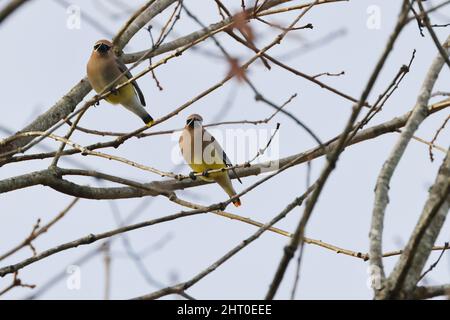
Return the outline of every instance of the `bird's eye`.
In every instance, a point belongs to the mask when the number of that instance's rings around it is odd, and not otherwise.
[[[110,47],[111,46],[107,46],[109,45],[103,43],[99,43],[94,46],[94,50],[102,52],[106,52],[109,51]]]

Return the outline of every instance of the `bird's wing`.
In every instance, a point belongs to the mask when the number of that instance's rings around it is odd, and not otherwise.
[[[122,73],[124,73],[127,78],[127,79],[131,79],[133,77],[131,73],[124,63],[118,58],[116,58],[116,62],[119,69]],[[146,106],[145,99],[143,94],[136,81],[132,81],[131,83],[139,97],[139,99],[142,105],[145,106]]]
[[[222,152],[224,163],[225,163],[227,167],[232,167],[231,161],[230,161],[225,152],[225,151]],[[242,184],[242,182],[240,178],[236,172],[234,168],[230,169],[232,170],[236,177],[238,181]]]
[[[233,166],[227,155],[220,145],[215,139],[212,135],[211,135],[204,129],[203,128],[204,141],[209,141],[214,144],[214,149],[217,150],[219,156],[225,165],[227,167],[231,167]],[[232,170],[238,181],[242,184],[241,180],[237,174],[234,168],[230,169]]]

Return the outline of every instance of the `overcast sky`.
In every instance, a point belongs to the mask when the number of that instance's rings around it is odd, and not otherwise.
[[[0,25],[2,48],[0,61],[2,101],[1,128],[16,131],[49,108],[85,75],[85,66],[94,42],[116,33],[127,19],[144,1],[82,0],[72,1],[82,12],[80,29],[67,28],[67,6],[55,0],[31,1]],[[314,29],[294,30],[271,54],[301,71],[313,75],[325,72],[345,72],[344,76],[320,78],[325,82],[355,97],[359,97],[396,21],[400,1],[353,0],[316,7],[306,15],[299,24],[313,23]],[[208,266],[255,231],[254,227],[210,214],[204,214],[137,230],[126,234],[128,242],[140,257],[151,278],[146,277],[126,254],[123,237],[112,238],[112,265],[111,298],[125,299],[152,292],[164,285],[187,280]],[[348,148],[341,157],[322,194],[306,230],[306,235],[351,250],[367,252],[375,182],[380,169],[399,135],[392,133]],[[267,231],[264,235],[190,289],[188,293],[199,299],[263,299],[289,239]],[[248,76],[266,97],[280,105],[296,92],[298,97],[285,108],[306,123],[324,141],[340,133],[351,111],[351,103],[309,82],[275,66],[269,71],[258,61],[250,69]],[[389,251],[403,248],[417,220],[444,156],[441,151],[435,151],[435,162],[430,162],[427,145],[412,140],[390,185],[390,201],[386,214],[383,249]],[[211,40],[197,46],[203,50],[189,51],[155,71],[164,91],[159,91],[148,74],[138,81],[145,95],[150,113],[157,119],[224,78],[230,68]],[[68,215],[33,243],[39,252],[90,233],[103,232],[117,227],[117,217],[126,218],[137,208],[139,213],[133,223],[178,212],[180,208],[161,197],[154,198],[107,201],[81,200]],[[367,286],[367,262],[310,245],[306,245],[297,295],[298,299],[370,299],[373,293]],[[420,37],[416,22],[411,22],[402,33],[377,82],[371,96],[371,102],[385,89],[402,65],[409,62],[413,49],[418,50],[412,68],[372,125],[402,115],[413,107],[424,76],[437,52],[430,36]],[[36,293],[57,273],[64,272],[63,279],[41,294],[38,298],[77,299],[104,299],[104,266],[102,253],[80,265],[81,287],[72,291],[67,285],[67,267],[102,244],[98,242],[54,255],[19,271],[23,282],[37,284]],[[71,202],[71,197],[43,187],[34,187],[0,195],[0,254],[22,241],[29,233],[39,217],[45,224]],[[273,109],[255,101],[251,89],[234,80],[153,130],[180,128],[189,114],[199,112],[207,122],[234,120],[258,120],[271,116]],[[281,174],[243,197],[241,208],[228,207],[228,211],[266,223],[305,190],[307,166],[299,165]],[[103,151],[166,171],[189,174],[188,165],[175,166],[172,155],[177,149],[177,141],[168,134],[144,139],[132,139],[118,149]],[[263,132],[274,129],[277,121],[281,123],[278,140],[268,152],[280,158],[315,147],[315,140],[285,115],[279,114],[268,124],[257,127]],[[82,126],[99,130],[130,131],[142,126],[140,119],[122,108],[114,107],[103,101],[98,107],[90,109],[81,122]],[[118,163],[90,157],[74,156],[75,164],[63,158],[59,165],[66,167],[86,167],[143,182],[159,180],[158,176]],[[205,205],[225,200],[226,196],[217,185],[208,185],[177,193],[181,197]],[[207,25],[221,20],[213,1],[186,0],[184,4]],[[48,159],[0,167],[0,179],[47,168],[52,160]],[[429,141],[448,114],[447,110],[427,118],[416,135]],[[448,283],[450,279],[449,255],[445,254],[441,262],[426,279],[428,284]],[[218,38],[231,54],[244,63],[253,53],[221,34]],[[259,48],[271,42],[278,32],[260,23],[252,22]],[[151,47],[149,34],[142,29],[123,51],[132,52]],[[295,273],[295,263],[293,259],[276,298],[289,298]],[[196,30],[200,27],[183,14],[170,39]],[[291,232],[295,229],[303,209],[297,208],[276,226]],[[434,91],[449,91],[449,70],[444,66]],[[0,262],[0,266],[16,263],[32,255],[28,247],[13,256]],[[83,145],[110,139],[76,133],[72,139]],[[27,297],[33,290],[17,287],[4,297],[10,299]],[[296,17],[294,12],[266,19],[286,26]],[[447,7],[432,17],[434,23],[449,23],[450,11]],[[325,161],[319,159],[312,162],[312,179],[317,178]],[[450,145],[450,136],[447,128],[436,142],[445,149]],[[440,245],[449,240],[449,225],[447,221],[436,243]],[[239,192],[261,177],[243,178],[243,185],[233,182]],[[380,14],[379,28],[369,28],[367,24],[373,13]],[[156,34],[165,20],[165,14],[151,23]],[[435,30],[442,41],[448,34],[448,28],[440,28]],[[219,129],[255,129],[255,126],[235,125]],[[383,260],[389,272],[396,261],[395,257]],[[237,11],[240,1],[226,0],[225,4]],[[88,16],[105,28],[104,32],[88,23]],[[99,185],[98,181],[72,178],[79,183]],[[0,278],[0,288],[7,286],[13,277]],[[54,150],[60,145],[49,141],[43,145]],[[427,265],[436,259],[439,253],[435,251]],[[229,150],[230,157],[240,156]],[[57,133],[64,135],[67,127]],[[7,1],[0,0],[0,8]]]

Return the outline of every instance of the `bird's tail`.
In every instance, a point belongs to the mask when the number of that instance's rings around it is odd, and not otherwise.
[[[144,122],[146,126],[151,127],[153,124],[154,123],[154,119],[147,113],[143,118],[142,116],[142,119]]]
[[[235,196],[237,194],[233,186],[230,178],[229,177],[227,172],[224,172],[214,179],[216,180],[216,181],[224,190],[230,197],[230,198]],[[241,200],[238,198],[232,201],[235,207],[237,207],[241,206]]]
[[[140,117],[145,124],[145,125],[149,127],[154,123],[154,119],[149,115],[141,104],[135,96],[131,101],[127,101],[126,103],[122,103],[123,106],[127,109],[135,114]]]

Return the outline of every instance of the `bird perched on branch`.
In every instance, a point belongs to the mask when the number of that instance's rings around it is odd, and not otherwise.
[[[144,108],[146,104],[143,94],[136,81],[133,81],[117,90],[113,90],[116,86],[125,82],[133,77],[125,64],[118,59],[113,50],[113,44],[107,40],[98,40],[94,46],[93,51],[87,64],[87,74],[89,82],[95,91],[100,94],[112,90],[113,92],[104,99],[113,104],[120,104],[141,118],[147,126],[151,126],[155,120],[146,112]]]
[[[218,183],[231,198],[237,194],[232,184],[229,174],[229,170],[224,170],[228,167],[232,167],[232,165],[226,154],[214,137],[203,128],[202,122],[203,120],[201,116],[197,114],[192,114],[187,118],[185,127],[179,140],[179,144],[183,157],[195,173],[203,173],[199,178],[208,181],[214,181]],[[242,204],[239,198],[238,198],[232,201],[237,208]],[[231,169],[241,184],[242,182],[233,168]],[[209,170],[221,170],[221,171],[208,173]]]

